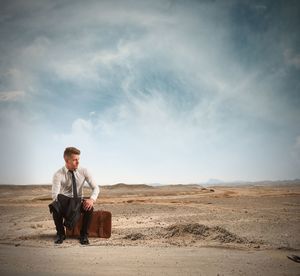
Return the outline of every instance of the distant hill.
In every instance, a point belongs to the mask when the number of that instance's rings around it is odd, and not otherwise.
[[[288,185],[300,185],[300,179],[295,179],[293,180],[273,180],[253,181],[238,181],[240,180],[235,181],[231,181],[225,182],[227,181],[216,183],[206,183],[207,186],[243,186],[247,185],[256,186],[269,186]]]
[[[208,184],[217,184],[224,183],[224,181],[223,180],[215,179],[212,178],[210,179],[205,183]]]
[[[147,185],[154,186],[152,187],[161,186],[165,184],[157,183],[150,183]]]
[[[152,186],[144,184],[128,184],[122,183],[118,183],[113,185],[108,185],[102,186],[100,187],[104,187],[108,189],[120,189],[125,188],[123,189],[133,188],[138,189],[136,188],[141,189],[146,188],[150,189],[148,188],[153,188]]]

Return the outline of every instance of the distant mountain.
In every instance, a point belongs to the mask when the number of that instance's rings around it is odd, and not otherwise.
[[[155,186],[161,186],[166,184],[156,183],[149,183],[146,185]]]
[[[224,183],[224,181],[219,179],[214,179],[212,178],[210,179],[204,183],[208,184],[217,184]]]
[[[299,185],[300,183],[300,179],[286,180],[270,180],[252,181],[238,180],[228,181],[224,181],[216,179],[211,179],[205,183],[208,186],[233,186],[242,186],[246,185],[257,186],[266,186],[271,185],[269,186],[284,185]]]
[[[123,189],[121,188],[125,189],[130,188],[135,189],[154,188],[150,185],[144,184],[132,184],[120,183],[116,183],[118,184],[109,185],[105,185],[101,186],[104,187],[108,189]]]

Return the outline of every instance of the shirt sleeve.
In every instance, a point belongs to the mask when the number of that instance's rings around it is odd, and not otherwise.
[[[92,193],[90,197],[91,200],[92,198],[95,202],[99,194],[100,190],[99,186],[96,184],[90,172],[86,169],[84,170],[85,178],[86,181],[92,189]]]
[[[52,184],[52,198],[53,200],[57,200],[57,195],[59,194],[61,185],[61,178],[59,173],[57,172],[53,175]]]

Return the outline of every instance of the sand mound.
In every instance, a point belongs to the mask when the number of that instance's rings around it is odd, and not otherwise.
[[[163,237],[166,238],[178,237],[179,238],[188,235],[193,235],[194,238],[199,239],[212,240],[216,240],[222,243],[231,243],[229,242],[238,243],[246,243],[250,242],[246,238],[237,236],[237,235],[219,226],[208,227],[208,226],[201,224],[197,223],[177,224],[178,223],[170,225],[166,229],[167,233]]]
[[[224,228],[219,226],[215,226],[209,227],[209,226],[197,223],[187,223],[183,224],[179,223],[175,223],[166,227],[152,227],[140,229],[140,232],[132,232],[127,234],[122,237],[122,239],[130,240],[134,241],[139,240],[147,241],[145,240],[155,240],[168,243],[181,245],[186,244],[196,244],[194,243],[202,244],[202,242],[225,244],[231,243],[247,245],[255,243],[255,244],[259,241],[253,241],[230,232]]]
[[[163,236],[167,238],[170,237],[179,237],[187,233],[204,236],[207,236],[207,230],[210,228],[206,226],[201,224],[195,223],[191,223],[189,224],[173,224],[167,227],[166,229],[168,232]]]

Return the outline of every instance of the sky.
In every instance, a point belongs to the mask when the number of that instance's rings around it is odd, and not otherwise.
[[[89,169],[99,186],[120,183],[201,183],[213,179],[228,181],[246,181],[279,180],[300,178],[300,8],[299,1],[182,1],[160,0],[143,1],[139,0],[105,1],[61,1],[1,0],[0,23],[0,184],[30,184],[51,183],[53,174],[64,165],[63,152],[66,147],[75,146],[81,150],[80,165]]]

